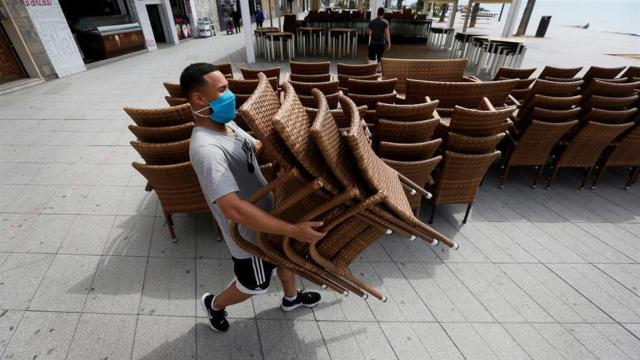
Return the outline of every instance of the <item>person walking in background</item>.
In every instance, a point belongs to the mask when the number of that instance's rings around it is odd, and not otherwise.
[[[236,9],[238,8],[234,8],[231,14],[235,30],[235,34],[240,33],[241,29],[240,20],[241,22],[241,15],[239,10]]]
[[[368,28],[369,34],[369,40],[368,55],[369,63],[379,62],[385,50],[389,50],[391,46],[389,27],[389,23],[384,18],[385,9],[381,6],[377,11],[377,17],[370,21]]]
[[[263,27],[263,23],[265,18],[264,15],[263,11],[262,11],[260,6],[258,5],[256,8],[255,14],[256,26],[259,27]]]

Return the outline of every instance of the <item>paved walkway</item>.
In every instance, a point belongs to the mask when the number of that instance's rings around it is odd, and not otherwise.
[[[464,206],[441,206],[434,224],[461,244],[459,252],[387,236],[376,243],[352,266],[352,270],[386,292],[388,303],[323,292],[324,302],[314,309],[284,314],[277,307],[282,292],[276,283],[268,294],[229,309],[232,330],[224,335],[212,333],[196,300],[203,291],[220,291],[231,278],[231,260],[223,243],[214,240],[209,216],[179,216],[176,221],[179,243],[171,244],[155,195],[144,191],[145,181],[129,164],[138,158],[127,142],[131,140],[122,106],[164,106],[162,80],[175,81],[184,65],[196,61],[242,61],[241,36],[219,36],[213,39],[196,40],[100,67],[87,72],[0,97],[0,359],[364,359],[639,359],[640,355],[640,189],[622,190],[624,172],[608,171],[599,189],[578,192],[579,173],[564,169],[551,191],[528,188],[530,170],[514,171],[504,191],[496,188],[496,168],[484,183],[468,224],[460,226]]]

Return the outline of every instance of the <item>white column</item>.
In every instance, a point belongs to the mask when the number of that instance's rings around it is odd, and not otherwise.
[[[458,0],[454,0],[453,3],[453,5],[450,17],[449,26],[450,29],[453,29],[455,24],[455,19],[457,12],[458,4]]]
[[[251,23],[250,10],[248,0],[240,0],[240,4],[242,20],[242,30],[245,44],[247,63],[255,63],[255,56],[253,42],[253,28]]]
[[[521,0],[513,0],[510,6],[509,10],[502,33],[502,37],[510,37],[513,33],[517,17],[521,3]]]
[[[385,1],[383,0],[370,0],[371,12],[371,19],[375,19],[377,16],[377,9],[381,7],[384,7]]]

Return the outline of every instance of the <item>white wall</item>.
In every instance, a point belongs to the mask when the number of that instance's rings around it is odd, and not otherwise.
[[[175,30],[175,24],[169,0],[134,0],[134,11],[141,25],[147,49],[150,51],[157,49],[157,45],[151,26],[146,7],[146,5],[159,5],[160,13],[163,19],[162,20],[166,38],[175,44],[180,43]]]
[[[44,0],[37,2],[24,2],[25,6],[33,24],[44,46],[53,67],[58,77],[63,77],[87,70],[77,46],[60,6],[58,0]]]

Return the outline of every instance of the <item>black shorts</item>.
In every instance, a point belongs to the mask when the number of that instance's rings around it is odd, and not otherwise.
[[[385,49],[385,44],[369,44],[368,51],[368,56],[369,60],[374,61],[378,60],[379,61],[382,57],[383,53]]]
[[[234,273],[236,277],[236,286],[241,292],[252,295],[257,295],[266,293],[268,287],[274,270],[277,269],[275,265],[261,259],[257,257],[253,257],[245,259],[239,259],[232,257],[234,264]]]

